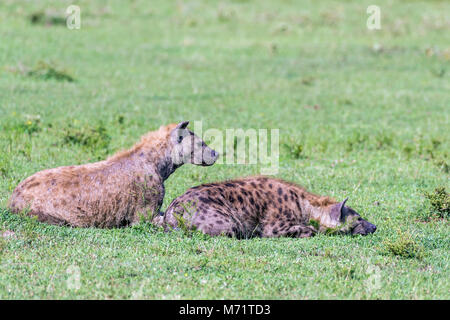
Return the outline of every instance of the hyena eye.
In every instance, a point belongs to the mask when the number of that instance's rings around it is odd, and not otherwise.
[[[181,143],[182,139],[183,141],[183,136],[179,136],[177,140],[177,143]]]

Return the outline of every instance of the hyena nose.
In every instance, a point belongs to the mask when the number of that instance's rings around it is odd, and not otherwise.
[[[218,155],[219,155],[217,151],[213,150],[211,150],[211,157],[214,158],[218,157]]]
[[[377,228],[374,224],[370,224],[369,232],[372,233],[374,233],[375,232]]]

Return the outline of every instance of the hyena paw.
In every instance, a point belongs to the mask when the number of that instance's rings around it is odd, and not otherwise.
[[[299,236],[302,238],[306,237],[310,237],[314,236],[317,232],[314,227],[310,226],[305,226],[307,227],[302,227],[302,228],[301,232]]]
[[[164,224],[164,216],[160,215],[158,215],[153,218],[152,223],[157,226],[163,226]]]
[[[310,226],[302,226],[298,225],[293,227],[289,230],[289,232],[290,234],[296,237],[302,238],[311,237],[315,235],[317,231],[316,231],[314,227]]]

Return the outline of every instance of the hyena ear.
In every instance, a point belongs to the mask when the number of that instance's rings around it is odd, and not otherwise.
[[[176,126],[175,130],[178,129],[186,129],[189,123],[189,121],[184,121],[182,122],[181,122]]]
[[[347,203],[348,198],[345,199],[345,200],[340,203],[335,204],[332,208],[331,211],[330,215],[333,221],[339,221],[344,211],[345,205],[346,201]]]
[[[181,122],[172,130],[171,135],[175,143],[181,143],[181,142],[184,138],[186,136],[189,134],[187,130],[186,129],[189,123],[189,121],[185,121]]]

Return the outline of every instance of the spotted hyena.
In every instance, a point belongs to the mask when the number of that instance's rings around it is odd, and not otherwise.
[[[182,219],[185,225],[211,235],[226,235],[239,238],[248,238],[253,236],[266,237],[311,237],[318,231],[325,231],[330,230],[342,234],[355,234],[366,235],[375,231],[377,227],[360,217],[358,213],[345,205],[346,200],[338,202],[328,197],[318,196],[307,191],[298,185],[277,179],[260,176],[203,185],[191,188],[184,194],[174,200],[169,206],[164,216],[162,224],[168,229],[178,226],[178,222]]]
[[[150,132],[142,137],[140,142],[130,149],[117,154],[104,161],[82,165],[61,167],[42,171],[35,174],[21,182],[14,191],[8,203],[10,210],[15,213],[24,211],[37,217],[39,221],[60,225],[69,225],[77,227],[100,227],[107,228],[124,226],[138,222],[141,217],[150,214],[158,214],[164,198],[164,181],[179,167],[186,162],[204,166],[214,164],[219,154],[207,146],[203,141],[187,128],[189,121],[160,127],[157,131]]]

